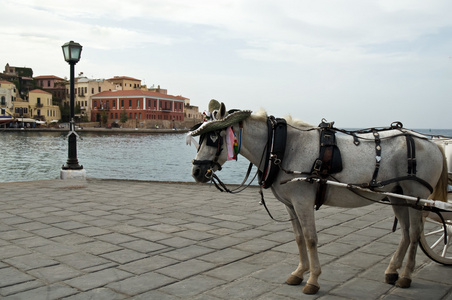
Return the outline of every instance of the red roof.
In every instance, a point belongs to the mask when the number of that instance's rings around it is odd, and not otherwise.
[[[144,96],[153,97],[163,99],[181,100],[185,99],[180,96],[176,96],[164,94],[156,92],[140,90],[119,90],[117,91],[106,91],[96,94],[91,97],[96,98],[115,97],[140,96]]]
[[[28,92],[31,93],[40,93],[53,95],[51,93],[44,91],[40,89],[35,89]]]
[[[51,79],[62,80],[62,81],[65,79],[52,75],[43,75],[34,77],[32,78],[36,79]]]

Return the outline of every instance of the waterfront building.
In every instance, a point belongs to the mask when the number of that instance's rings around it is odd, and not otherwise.
[[[35,89],[28,93],[28,104],[25,108],[21,103],[14,103],[15,109],[20,107],[24,107],[24,115],[25,113],[31,118],[37,120],[43,121],[49,124],[55,122],[59,121],[61,118],[60,106],[53,104],[52,95],[51,93],[39,89]],[[20,110],[16,110],[15,113],[20,113]]]
[[[91,97],[94,95],[104,91],[120,90],[123,89],[119,85],[104,79],[90,79],[84,76],[80,76],[75,78],[74,89],[74,102],[75,106],[80,108],[80,113],[75,116],[83,120],[84,118],[86,122],[90,119],[92,106],[91,105]],[[69,106],[69,91],[70,87],[69,82],[66,85],[66,90],[67,96],[64,104]]]
[[[158,126],[161,128],[168,128],[181,127],[184,120],[184,97],[180,96],[174,96],[150,91],[140,90],[124,90],[120,91],[108,91],[102,92],[91,97],[92,104],[91,121],[102,123],[102,114],[107,118],[107,124],[120,123],[122,113],[126,115],[129,122],[124,126],[140,128],[154,128]]]
[[[0,78],[8,81],[13,82],[18,90],[18,97],[25,98],[29,91],[33,89],[34,82],[33,81],[33,72],[32,68],[24,67],[18,67],[10,66],[7,62],[4,72],[0,74]]]
[[[66,88],[65,86],[67,82],[68,81],[64,79],[53,75],[43,75],[39,76],[33,77],[37,86],[41,87],[41,89],[52,94],[53,101],[59,103],[61,103],[66,97]]]
[[[119,89],[122,90],[138,90],[142,89],[141,82],[141,80],[126,76],[114,76],[113,78],[107,79],[110,82],[120,87]]]
[[[194,126],[194,125],[202,122],[204,118],[203,114],[199,112],[199,108],[198,106],[194,106],[190,104],[190,99],[188,98],[184,98],[184,106],[185,104],[184,113],[185,125],[190,128],[190,127]]]
[[[15,84],[11,82],[4,80],[0,80],[0,117],[4,118],[13,116],[13,101],[15,101],[17,97],[17,90]]]

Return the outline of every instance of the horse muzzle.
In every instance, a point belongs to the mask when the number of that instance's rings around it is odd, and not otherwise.
[[[193,160],[193,161],[192,175],[196,182],[205,183],[211,180],[214,172],[216,170],[221,170],[221,165],[218,163],[213,161],[207,160]]]

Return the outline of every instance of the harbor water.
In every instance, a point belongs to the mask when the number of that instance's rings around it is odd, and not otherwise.
[[[169,181],[184,182],[195,182],[191,175],[192,161],[196,155],[195,146],[186,146],[186,133],[169,133],[164,134],[107,132],[89,132],[77,131],[81,138],[77,140],[77,158],[85,170],[87,178],[135,180]],[[68,155],[68,147],[67,132],[23,131],[0,131],[0,182],[7,182],[26,181],[59,178],[62,165],[66,163]],[[222,180],[228,183],[240,183],[243,179],[247,170],[249,162],[241,156],[237,162],[231,161],[225,164],[220,176]]]
[[[82,139],[77,140],[77,156],[80,164],[85,168],[87,178],[135,180],[190,182],[194,181],[191,175],[191,162],[196,154],[195,146],[187,146],[185,141],[186,133],[168,133],[164,134],[107,132],[85,132],[78,132]],[[0,182],[28,181],[59,178],[62,165],[66,164],[68,153],[67,132],[19,131],[0,131]],[[249,162],[240,155],[238,161],[230,161],[224,164],[222,172],[217,173],[224,183],[236,184],[241,183],[247,170]],[[417,130],[423,133],[435,135],[452,136],[452,130],[435,130]]]

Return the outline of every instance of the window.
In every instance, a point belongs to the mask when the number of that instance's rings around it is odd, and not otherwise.
[[[91,93],[94,94],[94,89],[93,87]]]
[[[137,108],[139,108],[140,104],[140,100],[138,98],[137,103]]]
[[[112,108],[115,108],[116,104],[114,99],[112,102]]]
[[[101,92],[101,87],[99,85],[98,90],[98,92]]]
[[[87,93],[87,87],[85,87],[85,93]]]
[[[124,107],[124,100],[121,100],[121,107]]]
[[[97,108],[97,102],[98,101],[94,100],[94,105],[93,103],[94,108]]]
[[[2,96],[1,99],[1,105],[6,105],[6,101],[5,96]]]
[[[51,83],[49,79],[47,85],[48,83],[48,87],[50,87]]]
[[[132,100],[129,100],[129,107],[133,106],[132,105]]]

